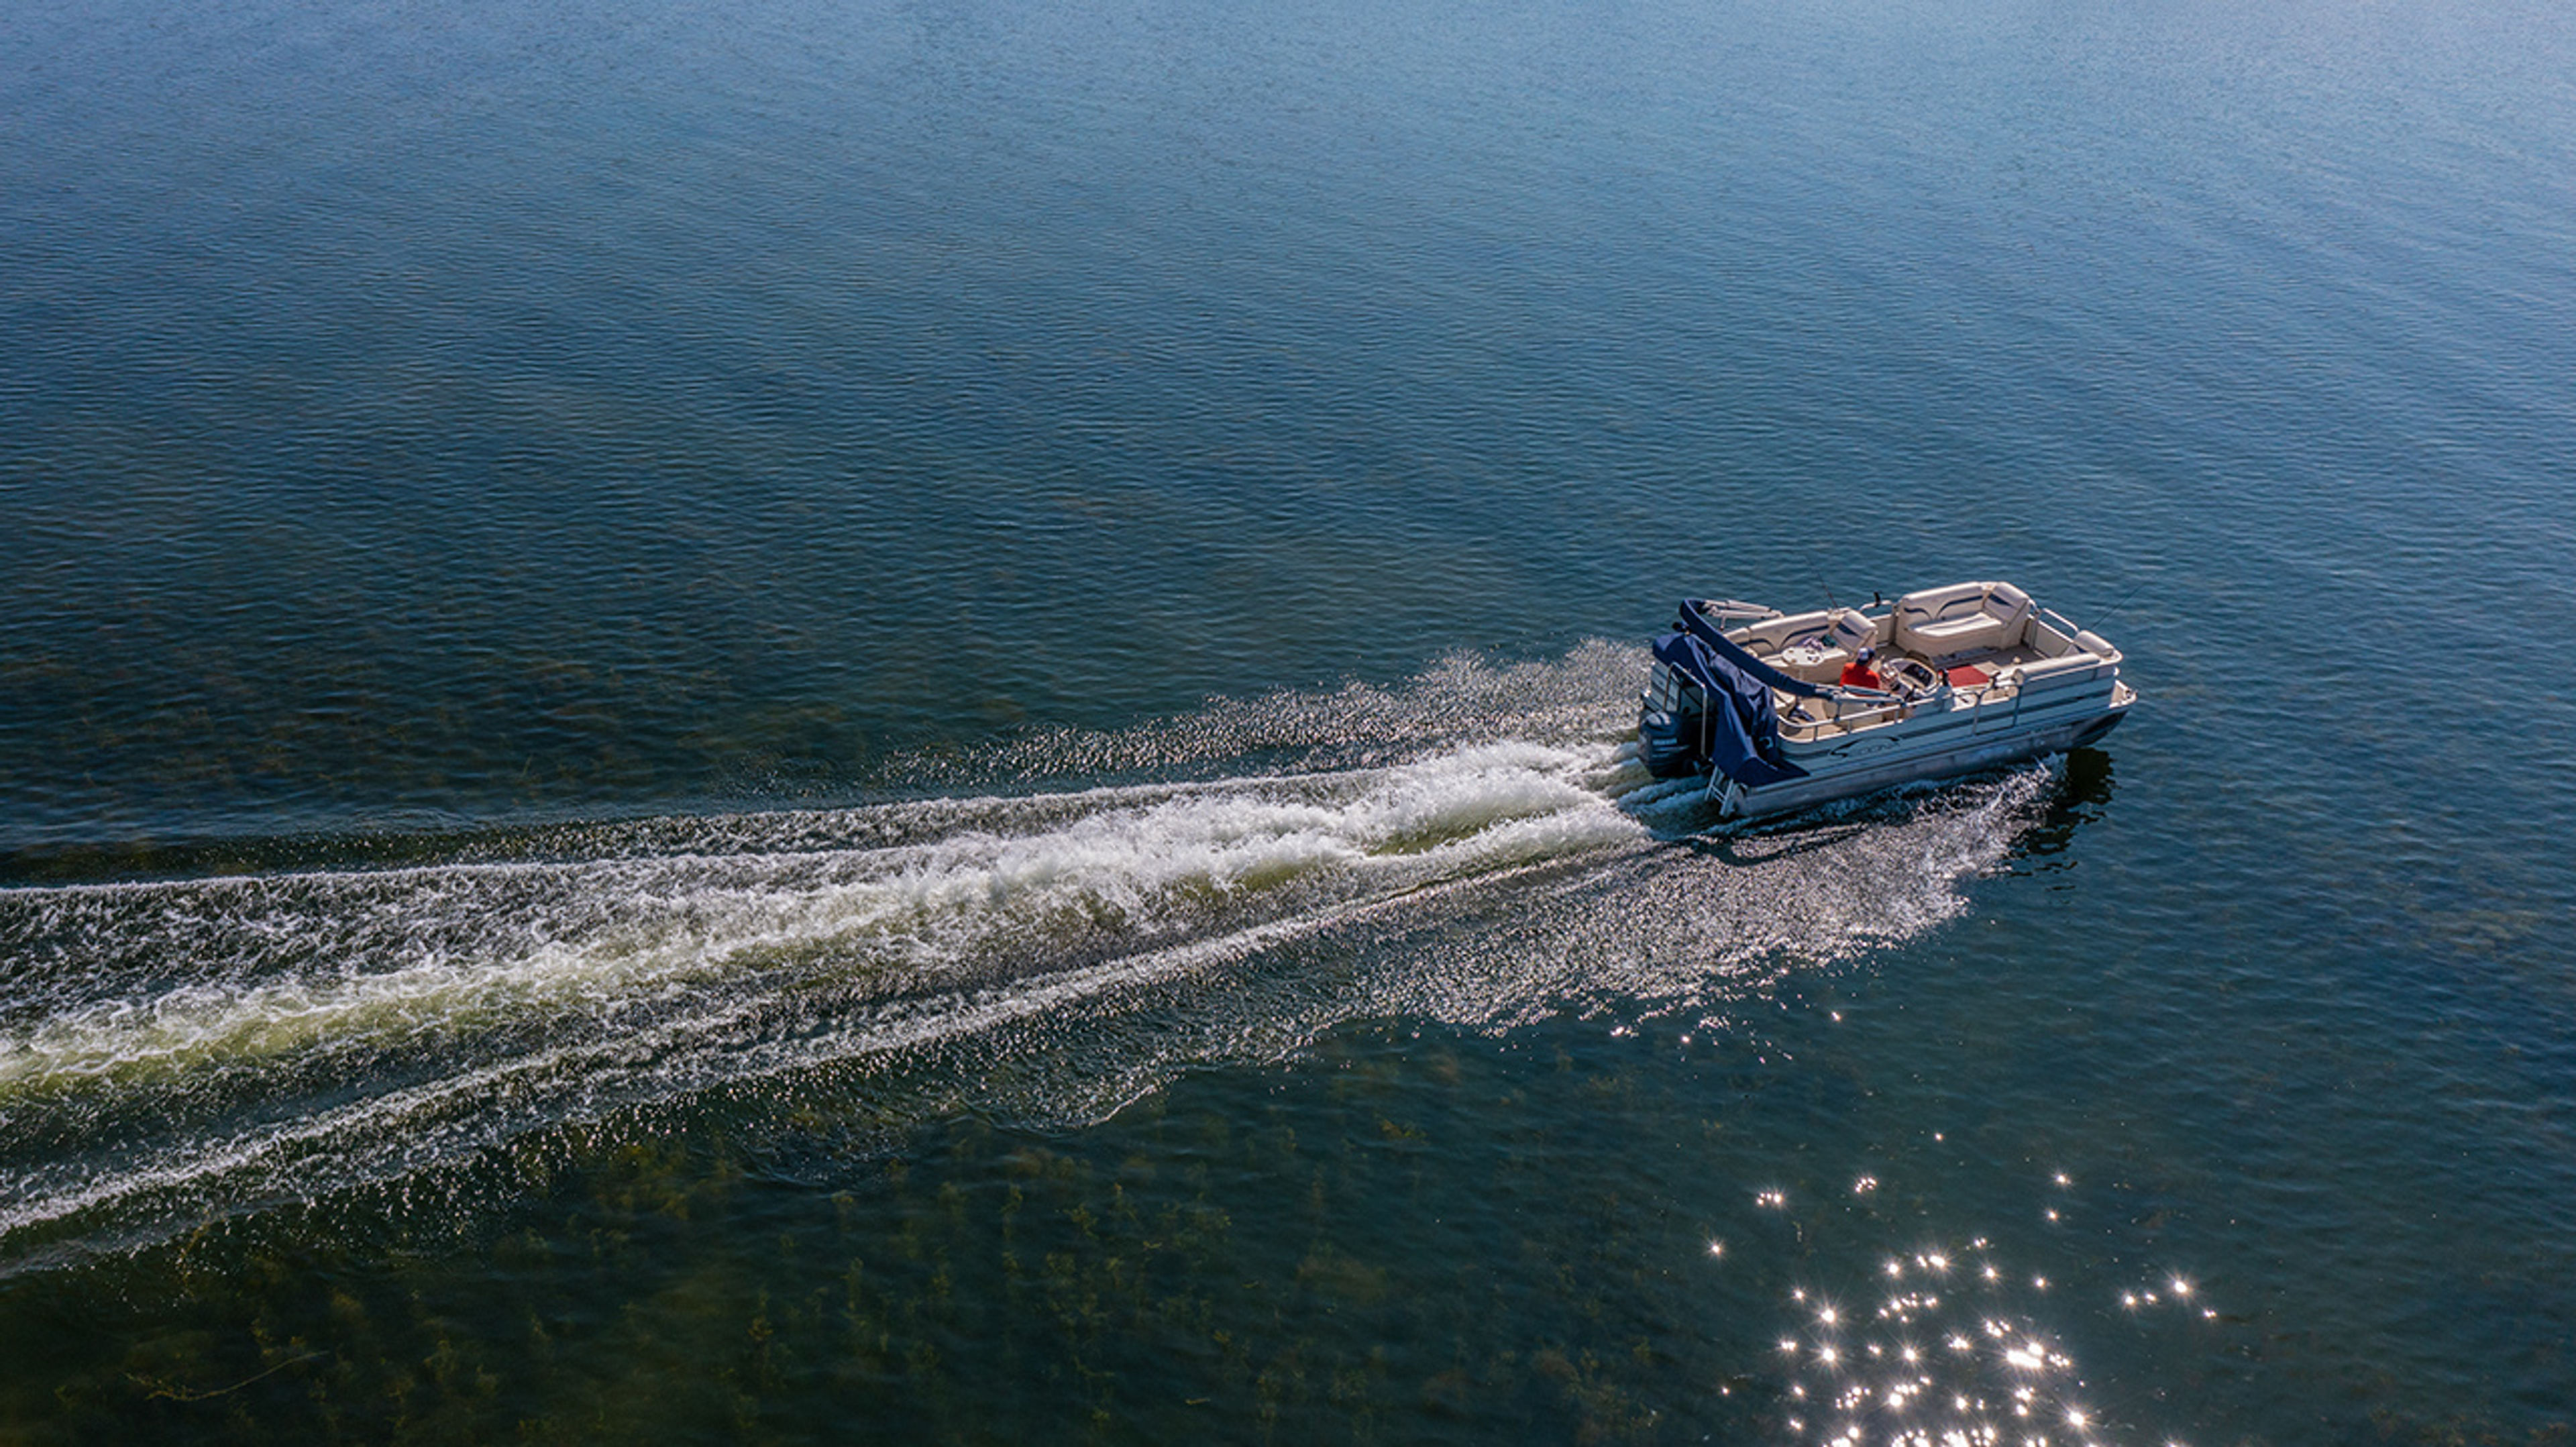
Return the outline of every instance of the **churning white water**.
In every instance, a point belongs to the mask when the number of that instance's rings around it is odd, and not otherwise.
[[[1277,1056],[1352,1018],[1400,1013],[1495,1029],[1611,996],[1719,1013],[1784,970],[1915,933],[1962,908],[1961,882],[1999,860],[2051,777],[2043,769],[1760,836],[1701,839],[1692,795],[1645,780],[1602,710],[1563,706],[1592,661],[1536,676],[1535,705],[1514,721],[1489,669],[1486,707],[1458,715],[1459,670],[1402,694],[1273,700],[1266,715],[1376,724],[1400,758],[1159,782],[977,794],[823,811],[664,820],[559,832],[434,865],[0,891],[0,1270],[163,1235],[191,1220],[440,1166],[534,1129],[637,1112],[756,1079],[894,1129],[959,1103],[1034,1118],[1091,1118],[1201,1062]],[[1159,727],[1184,757],[1232,704]],[[1091,757],[1135,751],[1148,731],[1052,742]]]

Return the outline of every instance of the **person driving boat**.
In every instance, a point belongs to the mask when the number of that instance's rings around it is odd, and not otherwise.
[[[1839,681],[1842,686],[1878,690],[1884,687],[1879,676],[1871,666],[1875,656],[1874,647],[1862,646],[1852,661],[1844,665]]]

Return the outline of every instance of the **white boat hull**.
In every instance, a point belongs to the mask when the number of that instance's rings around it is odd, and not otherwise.
[[[2076,699],[2054,700],[2015,719],[2007,702],[1960,708],[1878,728],[1812,749],[1786,748],[1791,760],[1809,771],[1808,776],[1752,789],[1712,773],[1708,792],[1724,819],[1743,819],[1790,812],[1901,785],[1972,773],[2066,752],[2097,739],[2121,722],[2136,694],[2116,681],[2111,688]],[[1975,718],[1985,708],[2007,716],[1986,721]]]

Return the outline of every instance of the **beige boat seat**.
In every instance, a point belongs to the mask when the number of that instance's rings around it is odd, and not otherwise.
[[[2077,652],[2056,658],[2038,660],[2006,671],[2025,693],[2092,681],[2114,674],[2116,669],[2095,654]]]
[[[1906,595],[1898,600],[1895,612],[1895,638],[1899,647],[1936,659],[2010,647],[2023,640],[2033,608],[2028,595],[2009,583],[1984,582],[1955,585]]]
[[[1832,645],[1848,657],[1857,655],[1860,648],[1873,645],[1877,638],[1878,622],[1853,609],[1836,609],[1831,616],[1832,621],[1826,636]]]
[[[1860,647],[1874,645],[1879,621],[1854,610],[1837,608],[1828,613],[1824,631],[1803,636],[1794,643],[1762,657],[1765,662],[1807,683],[1828,684],[1838,682],[1843,667],[1855,658]]]

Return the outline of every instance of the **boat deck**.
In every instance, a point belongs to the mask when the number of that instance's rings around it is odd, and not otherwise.
[[[1953,685],[1948,695],[1865,707],[1807,699],[1776,690],[1772,694],[1785,740],[1802,743],[1868,730],[1910,718],[1926,707],[1948,710],[2011,702],[2020,691],[2018,683],[1999,678],[2006,671],[2045,662],[2048,656],[2025,642],[1934,657],[1897,648],[1881,647],[1876,662],[1882,676],[1897,663],[1910,660],[1943,674]],[[1987,677],[1983,684],[1960,673],[1971,668]]]

